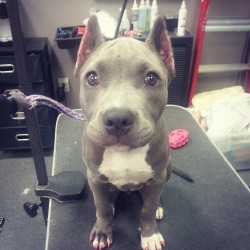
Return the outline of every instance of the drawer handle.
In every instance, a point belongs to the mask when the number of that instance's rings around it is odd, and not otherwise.
[[[11,115],[11,118],[14,120],[24,120],[25,118],[24,112],[16,112],[15,114]]]
[[[0,64],[0,73],[5,74],[7,74],[14,73],[15,69],[14,65],[12,64]]]
[[[15,137],[17,141],[29,141],[30,139],[29,138],[29,134],[17,134]]]

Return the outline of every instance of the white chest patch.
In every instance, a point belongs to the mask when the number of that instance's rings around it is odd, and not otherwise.
[[[148,149],[148,145],[136,149],[130,150],[126,147],[111,147],[105,150],[102,164],[100,165],[99,172],[104,175],[108,178],[110,183],[111,183],[119,188],[128,183],[133,184],[138,184],[143,183],[147,181],[153,177],[153,172],[151,166],[145,161],[146,155]]]

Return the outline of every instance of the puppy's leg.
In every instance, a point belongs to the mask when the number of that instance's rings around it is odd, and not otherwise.
[[[161,220],[162,219],[164,214],[164,210],[161,204],[163,203],[160,201],[159,205],[156,212],[156,218],[157,220]],[[167,168],[167,172],[166,181],[168,181],[171,175],[172,169],[170,156],[168,159],[166,170]]]
[[[113,242],[112,231],[112,227],[114,208],[113,209],[114,203],[114,199],[117,195],[113,193],[116,191],[110,192],[108,184],[101,183],[97,182],[91,182],[90,180],[89,184],[91,189],[93,193],[95,206],[96,206],[96,216],[97,216],[95,224],[90,234],[90,240],[93,241],[93,247],[97,249],[101,249],[107,246],[109,247],[112,242]]]
[[[140,221],[141,231],[141,246],[143,250],[161,250],[165,243],[163,237],[160,232],[159,232],[157,227],[155,218],[157,209],[159,205],[160,199],[160,197],[164,184],[150,184],[152,185],[145,186],[141,191],[141,195],[143,200],[143,204],[142,208]]]

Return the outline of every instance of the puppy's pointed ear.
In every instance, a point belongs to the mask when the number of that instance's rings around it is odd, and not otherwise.
[[[82,38],[78,52],[77,57],[77,61],[75,66],[75,70],[74,72],[75,76],[78,76],[81,68],[91,53],[103,43],[104,41],[103,37],[101,33],[97,18],[94,14],[89,18],[88,22],[84,36]]]
[[[146,41],[146,43],[151,49],[152,50],[159,54],[159,55],[163,61],[167,68],[169,72],[171,80],[174,78],[175,74],[175,66],[172,48],[171,44],[170,39],[167,33],[165,21],[163,17],[158,17],[155,21],[153,26]]]

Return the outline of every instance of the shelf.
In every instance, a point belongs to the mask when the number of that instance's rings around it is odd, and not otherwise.
[[[62,49],[72,49],[79,46],[80,43],[82,39],[82,36],[78,36],[72,35],[73,31],[75,27],[86,27],[84,26],[78,26],[63,27],[57,28],[55,37],[55,41],[56,41],[59,48]],[[168,34],[171,40],[171,42],[176,44],[177,45],[183,45],[183,43],[184,41],[188,43],[193,42],[193,37],[187,30],[184,36],[178,36],[173,32],[168,32]],[[60,36],[58,30],[60,29],[68,33],[69,35],[69,37],[64,38]],[[142,36],[138,37],[134,37],[134,38],[144,42],[146,40],[147,36]],[[104,37],[105,41],[112,40],[114,39],[110,38],[105,38]],[[117,36],[120,37],[122,36]],[[1,46],[1,42],[0,44]]]
[[[247,77],[245,85],[245,91],[250,93],[250,66],[249,61],[247,57],[249,53],[249,46],[250,24],[250,16],[238,17],[218,17],[208,18],[208,11],[210,4],[210,0],[202,0],[200,5],[200,9],[197,28],[196,37],[194,48],[193,61],[191,77],[191,86],[189,96],[189,105],[191,105],[193,96],[195,95],[198,77],[198,74],[201,73],[232,72],[249,71]],[[205,33],[208,32],[248,32],[246,35],[246,39],[241,60],[242,60],[243,64],[220,64],[204,65],[200,65],[200,63],[204,41]]]
[[[209,73],[224,72],[241,71],[243,71],[250,70],[250,64],[212,64],[208,65],[200,65],[199,68],[199,73]]]
[[[208,20],[207,23],[205,30],[207,32],[239,32],[250,31],[250,19],[248,18],[233,18],[229,19],[216,19]]]

